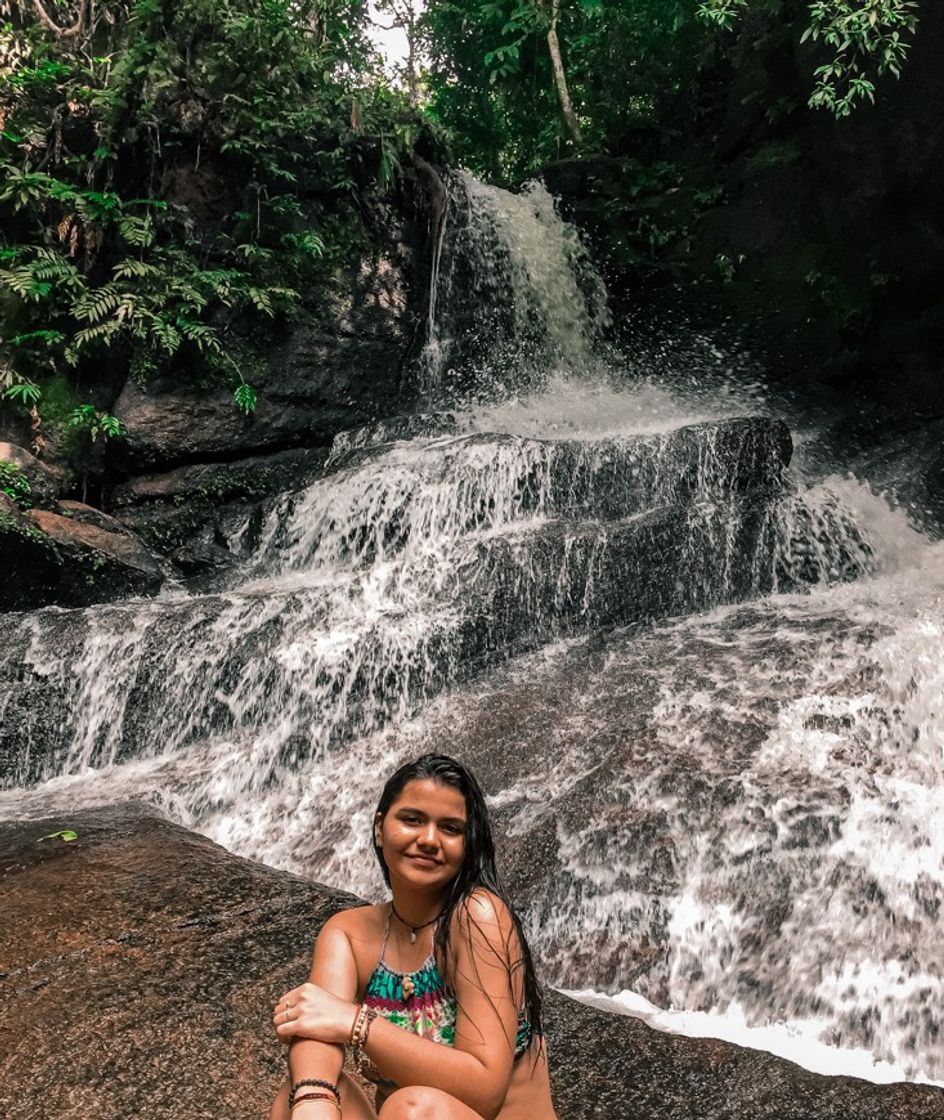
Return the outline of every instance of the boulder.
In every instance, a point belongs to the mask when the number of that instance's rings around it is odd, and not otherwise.
[[[115,529],[48,510],[32,509],[24,514],[8,505],[0,514],[0,553],[4,558],[6,578],[0,584],[0,610],[26,610],[45,605],[81,606],[128,596],[156,594],[165,578],[160,564],[134,535],[120,527]]]
[[[19,469],[28,481],[30,489],[29,498],[34,506],[48,507],[54,504],[64,486],[65,480],[61,474],[39,460],[27,450],[17,444],[6,442],[0,442],[0,463],[10,463]]]
[[[0,494],[0,556],[3,560],[4,578],[0,583],[0,611],[24,610],[54,602],[56,598],[55,590],[62,576],[63,557],[52,540],[27,518],[5,494]]]
[[[241,859],[138,806],[121,806],[50,819],[0,823],[0,977],[2,984],[0,1111],[8,1120],[30,1120],[48,1113],[60,1120],[122,1120],[131,1115],[155,1120],[253,1118],[264,1115],[284,1072],[284,1052],[272,1034],[270,1011],[277,996],[306,977],[314,935],[330,914],[358,901],[349,895]],[[936,1088],[904,1084],[879,1086],[852,1078],[825,1078],[777,1058],[718,1041],[665,1035],[630,1017],[614,1016],[549,992],[545,1012],[555,1101],[560,1120],[595,1118],[653,1120],[944,1120],[944,1094]],[[68,829],[77,834],[71,841],[55,834]]]
[[[53,512],[59,513],[74,523],[90,526],[108,533],[128,536],[132,536],[130,530],[117,519],[96,508],[75,500],[61,500],[56,504],[56,508]]]
[[[397,240],[389,245],[387,253],[352,270],[344,279],[332,304],[302,317],[276,338],[245,340],[254,355],[244,374],[258,392],[257,409],[248,417],[235,408],[231,390],[225,385],[199,389],[176,377],[157,378],[144,388],[129,380],[112,408],[128,429],[128,439],[109,449],[114,463],[127,474],[166,469],[183,464],[303,447],[329,446],[336,432],[361,426],[402,409],[400,374],[417,344],[424,313],[425,290],[415,282],[412,250]]]
[[[327,447],[294,449],[227,462],[204,463],[179,467],[169,471],[138,476],[119,485],[111,492],[109,505],[121,523],[135,532],[149,548],[168,556],[186,578],[229,570],[237,561],[232,538],[248,523],[252,524],[260,501],[270,495],[307,486],[323,469],[328,454]],[[251,546],[253,539],[251,532],[241,543]]]
[[[327,457],[327,450],[323,448],[303,448],[265,455],[253,456],[230,462],[212,462],[180,467],[170,471],[137,476],[115,487],[110,496],[110,506],[116,510],[124,510],[154,502],[171,502],[178,506],[187,500],[198,499],[210,504],[239,500],[252,501],[285,490],[297,489],[305,485],[320,472]]]

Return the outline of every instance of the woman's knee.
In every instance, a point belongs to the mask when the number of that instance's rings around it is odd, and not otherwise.
[[[379,1113],[380,1120],[442,1120],[450,1115],[448,1107],[453,1098],[439,1090],[420,1086],[411,1086],[396,1090],[385,1102]]]

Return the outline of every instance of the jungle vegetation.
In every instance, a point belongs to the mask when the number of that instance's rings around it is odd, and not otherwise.
[[[0,395],[3,407],[30,413],[36,451],[49,424],[78,427],[105,440],[122,437],[121,425],[101,400],[87,401],[91,386],[131,376],[144,380],[175,363],[232,385],[235,408],[252,411],[256,393],[230,341],[237,316],[288,317],[327,289],[340,262],[370,239],[369,214],[393,195],[405,160],[420,136],[433,137],[439,151],[494,181],[512,184],[562,156],[635,154],[641,134],[682,135],[728,77],[734,54],[748,40],[778,35],[792,43],[807,70],[809,106],[843,119],[875,95],[876,83],[894,79],[905,65],[920,11],[915,0],[432,0],[377,0],[373,13],[359,0],[4,0],[0,4]],[[410,48],[400,83],[390,82],[367,35],[372,17],[406,29]],[[673,190],[659,161],[628,163],[626,192]],[[796,111],[794,103],[765,106],[770,119]],[[715,189],[710,183],[699,188],[705,203]]]

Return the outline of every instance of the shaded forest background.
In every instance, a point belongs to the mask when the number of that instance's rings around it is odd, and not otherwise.
[[[230,389],[232,410],[250,419],[258,404],[266,352],[301,322],[336,330],[346,283],[371,258],[406,240],[421,258],[435,204],[430,171],[460,164],[504,186],[541,174],[584,230],[611,286],[618,334],[708,327],[763,353],[773,377],[817,391],[900,402],[924,417],[941,416],[940,359],[944,233],[941,218],[944,12],[926,0],[430,0],[422,14],[407,0],[380,0],[380,19],[406,29],[412,52],[402,81],[391,81],[369,36],[371,14],[360,0],[4,0],[0,66],[0,433],[69,466],[85,493],[126,468],[124,421],[115,404],[127,383]],[[14,471],[4,487],[16,499]]]

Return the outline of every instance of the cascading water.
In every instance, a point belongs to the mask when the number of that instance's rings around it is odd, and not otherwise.
[[[938,650],[944,623],[944,554],[859,483],[837,477],[805,486],[785,472],[790,437],[779,421],[690,405],[649,383],[621,390],[604,377],[598,332],[606,317],[598,277],[542,187],[515,197],[460,176],[452,184],[425,378],[433,401],[466,407],[339,436],[324,477],[273,502],[234,537],[246,560],[239,580],[213,593],[8,617],[0,643],[0,758],[6,761],[0,816],[32,815],[140,796],[238,852],[376,897],[378,886],[365,844],[378,774],[421,749],[447,748],[475,765],[491,792],[508,872],[549,979],[564,986],[634,991],[661,1006],[736,1015],[749,1024],[802,1019],[832,1043],[867,1048],[912,1076],[944,1077],[937,1032],[944,996],[937,944],[944,891],[944,849],[933,823],[944,804],[944,718]]]
[[[555,373],[589,375],[598,368],[601,336],[608,319],[605,289],[574,228],[557,217],[553,198],[542,184],[532,181],[518,196],[484,184],[462,171],[451,173],[437,267],[432,278],[429,335],[422,363],[424,389],[435,402],[498,398],[543,387]]]

